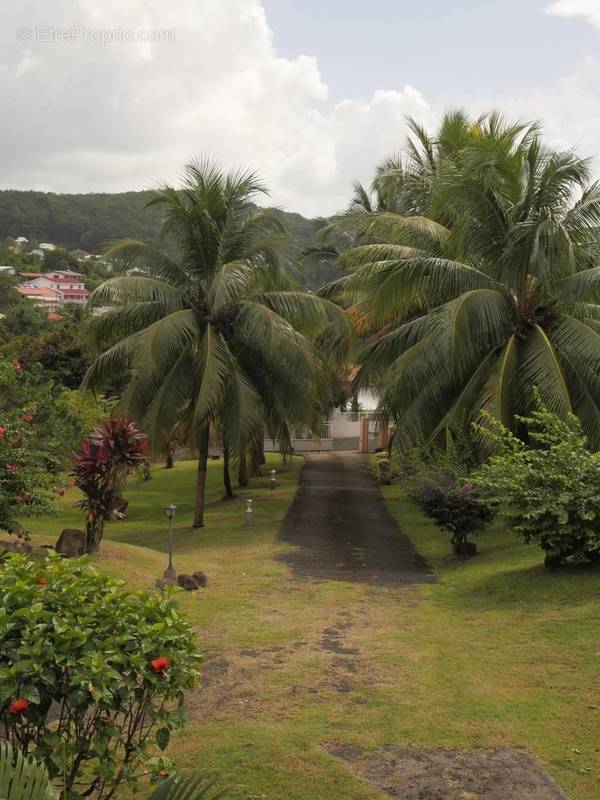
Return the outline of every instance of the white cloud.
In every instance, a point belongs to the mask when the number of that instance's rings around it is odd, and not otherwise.
[[[558,150],[575,148],[580,155],[593,158],[593,165],[596,175],[600,170],[600,113],[600,61],[588,56],[571,73],[552,84],[518,88],[509,96],[498,97],[491,104],[501,109],[511,118],[520,118],[526,121],[540,120],[543,126],[544,140],[549,147]],[[490,108],[490,98],[484,101],[474,102],[471,106],[473,112],[486,110]]]
[[[567,17],[575,17],[582,16],[600,28],[600,4],[599,0],[557,0],[546,7],[548,13],[558,16]]]
[[[425,99],[410,85],[398,91],[376,91],[369,100],[347,99],[331,108],[326,103],[328,90],[315,59],[307,54],[291,59],[277,56],[261,0],[181,0],[170,4],[160,0],[57,0],[50,7],[47,0],[25,0],[20,4],[3,3],[0,11],[0,90],[5,111],[0,129],[0,174],[3,187],[40,188],[58,191],[114,191],[148,187],[158,180],[175,181],[185,160],[207,154],[228,166],[247,165],[259,170],[270,184],[274,202],[307,214],[329,213],[347,204],[352,179],[370,180],[376,160],[400,146],[405,133],[404,114],[414,114],[428,124],[433,118]],[[88,40],[112,30],[174,31],[175,41],[98,43]],[[46,41],[52,34],[35,26],[50,25],[56,30],[74,31],[74,41]]]

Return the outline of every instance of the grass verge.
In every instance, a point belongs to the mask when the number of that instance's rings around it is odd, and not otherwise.
[[[301,459],[281,468],[278,457],[270,456],[269,465],[280,469],[277,491],[269,491],[267,477],[258,479],[233,502],[221,502],[221,464],[210,463],[207,527],[199,530],[190,528],[195,464],[179,463],[173,471],[155,469],[153,481],[132,483],[128,489],[129,519],[109,526],[97,566],[123,578],[133,587],[151,586],[165,567],[166,523],[161,506],[171,502],[177,504],[175,566],[180,573],[201,569],[210,577],[207,590],[181,595],[181,605],[197,627],[200,647],[205,656],[202,689],[187,701],[188,727],[174,739],[169,752],[180,766],[218,768],[239,787],[239,796],[275,800],[381,800],[385,796],[324,750],[329,741],[375,748],[383,745],[462,748],[496,746],[525,747],[542,762],[573,800],[594,800],[599,796],[600,700],[599,572],[595,570],[547,572],[541,565],[541,552],[497,530],[480,540],[480,556],[462,563],[450,556],[447,540],[421,516],[399,486],[383,488],[388,508],[432,565],[440,581],[434,585],[388,588],[366,584],[294,579],[277,557],[288,548],[276,536],[296,488]],[[68,492],[59,516],[29,522],[36,542],[53,542],[63,527],[81,527],[81,512],[70,507],[76,494]],[[255,526],[243,528],[244,497],[255,500]]]

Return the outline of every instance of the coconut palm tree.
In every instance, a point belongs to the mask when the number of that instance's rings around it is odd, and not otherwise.
[[[163,185],[149,204],[162,210],[161,248],[134,241],[118,242],[108,254],[125,273],[107,280],[91,294],[91,306],[110,306],[110,310],[98,317],[92,327],[97,344],[111,343],[91,365],[84,384],[93,387],[115,374],[129,376],[121,407],[144,427],[155,449],[163,446],[177,423],[199,452],[194,526],[202,527],[210,424],[219,419],[224,445],[230,455],[244,453],[256,431],[265,425],[283,446],[289,446],[289,422],[311,423],[316,386],[322,382],[323,361],[312,338],[326,330],[330,352],[342,349],[349,330],[341,310],[329,301],[289,288],[282,290],[286,278],[278,256],[284,233],[273,213],[255,207],[251,200],[267,191],[254,173],[239,171],[226,174],[208,160],[186,165],[182,190]]]
[[[341,297],[358,328],[371,336],[363,352],[358,380],[380,390],[382,416],[394,419],[398,444],[468,426],[483,408],[514,428],[516,415],[529,412],[535,386],[549,409],[563,416],[572,411],[579,416],[593,446],[600,448],[600,187],[590,181],[590,165],[572,152],[554,153],[542,145],[538,126],[509,125],[496,113],[470,124],[462,114],[454,114],[444,121],[435,138],[421,131],[411,138],[397,175],[382,170],[378,178],[387,182],[388,198],[395,182],[395,210],[353,213],[351,221],[370,242],[347,251],[341,259],[350,274],[324,289],[321,295]]]

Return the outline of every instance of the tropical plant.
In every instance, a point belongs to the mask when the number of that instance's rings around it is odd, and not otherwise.
[[[278,217],[251,204],[251,199],[267,190],[252,172],[225,173],[207,161],[187,165],[181,191],[164,185],[149,205],[163,211],[162,235],[165,251],[131,240],[116,245],[108,255],[128,274],[106,280],[91,296],[92,305],[108,305],[112,308],[94,321],[94,334],[98,344],[112,343],[93,363],[84,382],[93,388],[111,375],[127,373],[129,380],[122,406],[149,434],[154,449],[161,450],[178,421],[199,453],[194,526],[202,527],[208,446],[211,425],[221,421],[224,448],[242,460],[256,431],[265,427],[284,449],[289,448],[289,423],[313,424],[315,387],[323,384],[323,360],[312,338],[324,332],[329,355],[340,349],[348,335],[348,323],[338,307],[325,299],[294,290],[286,279],[278,254],[284,236]]]
[[[555,153],[543,146],[537,125],[508,124],[495,112],[472,123],[460,111],[447,116],[433,138],[415,124],[403,157],[382,167],[375,181],[385,189],[386,209],[353,211],[343,224],[355,226],[370,242],[350,249],[340,257],[350,274],[325,288],[321,294],[341,298],[359,331],[371,338],[363,353],[357,385],[373,385],[381,395],[380,415],[395,420],[395,443],[409,445],[421,436],[434,438],[470,425],[483,408],[510,427],[517,427],[516,416],[531,411],[534,385],[549,409],[564,418],[572,411],[579,417],[593,449],[600,447],[600,292],[600,184],[590,183],[590,164],[571,152]]]
[[[24,517],[51,513],[54,509],[53,495],[59,485],[58,474],[58,464],[51,447],[53,439],[51,431],[44,437],[44,428],[36,419],[40,404],[29,402],[20,364],[17,360],[10,363],[2,361],[0,365],[0,528],[23,537],[24,529],[20,520]],[[43,413],[49,411],[44,405]]]
[[[475,486],[470,481],[458,478],[442,470],[431,469],[420,473],[413,478],[410,494],[417,504],[433,521],[438,527],[449,534],[452,547],[456,555],[473,555],[477,552],[475,544],[469,540],[469,536],[482,534],[495,514],[490,503],[485,502]]]
[[[86,513],[87,552],[93,552],[97,550],[101,542],[105,520],[122,518],[122,492],[126,478],[131,473],[145,466],[147,462],[145,455],[146,437],[129,419],[117,418],[108,420],[92,431],[77,452],[73,454],[74,466],[73,475],[75,484],[83,494],[83,499],[77,503]]]
[[[9,555],[0,570],[0,595],[2,599],[0,634],[0,727],[15,750],[44,762],[55,785],[68,798],[92,797],[102,800],[112,797],[119,784],[135,779],[144,756],[154,746],[165,750],[172,730],[183,725],[184,693],[197,684],[199,659],[194,631],[178,611],[171,593],[123,592],[123,583],[92,569],[81,559],[64,559],[54,554],[43,563],[34,562],[23,555]]]
[[[58,796],[51,785],[46,767],[31,756],[25,756],[21,751],[13,749],[12,745],[7,740],[0,740],[0,797],[4,800],[58,800]]]
[[[31,755],[26,757],[18,750],[14,750],[10,742],[0,740],[0,797],[4,800],[58,800],[58,796],[51,782],[46,768],[42,762],[37,761]],[[219,790],[219,781],[214,775],[204,772],[195,772],[184,776],[172,775],[161,779],[148,797],[148,800],[219,800],[228,796],[226,791]]]
[[[486,415],[480,428],[483,436],[490,439],[495,455],[472,476],[473,482],[488,500],[496,505],[508,528],[527,542],[536,541],[546,554],[546,566],[556,566],[569,557],[600,561],[600,453],[591,453],[579,421],[573,414],[563,420],[547,410],[537,394],[536,407],[529,417],[520,419],[528,441],[524,442],[498,421]]]

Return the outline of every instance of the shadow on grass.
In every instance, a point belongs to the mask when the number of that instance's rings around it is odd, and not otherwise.
[[[586,604],[594,597],[600,598],[600,565],[587,563],[565,565],[559,568],[547,569],[542,564],[518,566],[490,573],[476,574],[468,581],[458,581],[454,584],[449,601],[452,605],[465,604],[471,608],[486,609],[521,609],[525,607],[532,612],[550,607]]]

